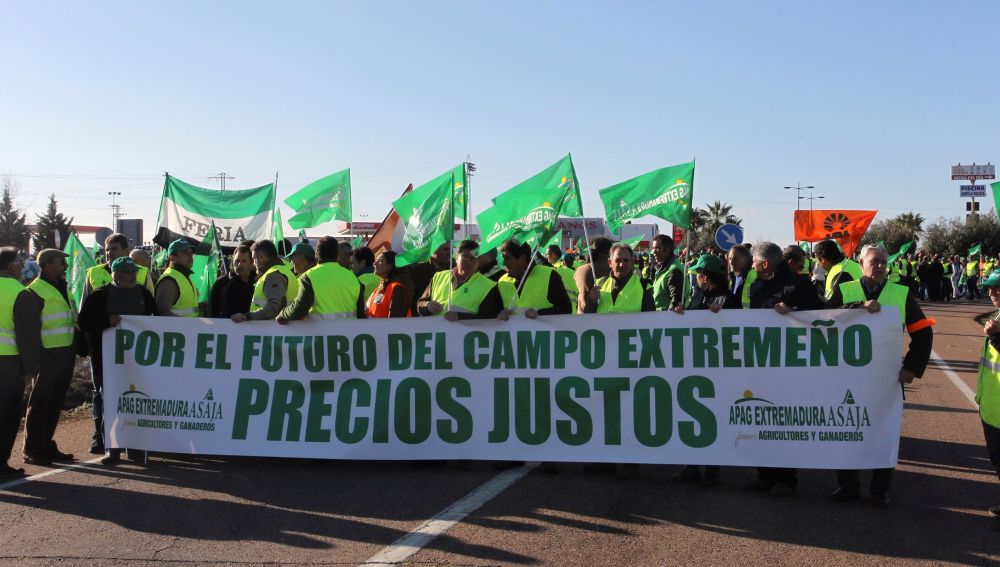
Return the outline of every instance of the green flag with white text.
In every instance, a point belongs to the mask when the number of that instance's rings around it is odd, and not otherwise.
[[[968,250],[968,255],[970,256],[978,254],[982,253],[981,252],[981,243],[975,245]]]
[[[693,161],[656,170],[598,191],[605,208],[609,229],[615,234],[626,221],[649,215],[658,217],[689,230],[693,195],[693,181],[695,165]]]
[[[285,203],[297,213],[289,219],[289,225],[294,229],[311,228],[331,220],[352,221],[352,211],[350,169],[345,169],[310,183],[289,197],[285,199]]]
[[[68,296],[74,309],[79,312],[88,269],[97,264],[89,249],[85,247],[75,232],[70,234],[63,251],[68,255],[67,259],[68,267],[66,274]]]
[[[437,248],[452,240],[454,229],[454,175],[450,173],[446,176],[441,176],[406,193],[392,204],[399,217],[404,230],[401,244],[403,249],[396,259],[396,265],[400,267],[428,260]]]
[[[559,216],[582,217],[577,177],[571,159],[568,154],[562,160],[501,194],[494,201],[493,206],[480,213],[477,218],[483,241],[482,247],[487,250],[496,247],[508,238],[515,238],[522,242],[536,243],[549,237]]]

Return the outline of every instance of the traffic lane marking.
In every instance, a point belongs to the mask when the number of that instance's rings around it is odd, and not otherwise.
[[[381,567],[399,564],[418,552],[439,536],[443,534],[458,523],[536,468],[541,463],[533,462],[500,473],[493,478],[416,528],[361,564],[366,566]]]

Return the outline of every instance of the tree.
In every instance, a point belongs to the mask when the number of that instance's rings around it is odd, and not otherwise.
[[[718,248],[715,242],[715,232],[724,224],[735,224],[741,227],[743,220],[730,213],[733,207],[720,201],[715,201],[709,204],[705,210],[697,207],[693,208],[691,216],[691,224],[690,245],[692,250],[700,251],[706,248]]]
[[[919,213],[907,212],[899,215],[890,221],[894,224],[908,236],[908,240],[919,241],[919,234],[924,232],[922,225],[925,220]]]
[[[919,213],[907,212],[887,220],[876,221],[871,224],[861,241],[860,246],[876,243],[882,241],[889,252],[893,253],[906,243],[912,241],[918,241],[920,237],[925,231],[922,226],[925,220]]]
[[[51,194],[47,210],[44,215],[37,215],[37,230],[33,238],[33,246],[36,251],[46,248],[55,248],[62,249],[66,242],[72,229],[73,218],[68,219],[61,213],[57,212],[57,203],[53,194]],[[58,232],[59,237],[57,241],[54,235]]]
[[[923,242],[923,249],[935,254],[964,256],[968,254],[968,249],[977,244],[981,244],[983,255],[994,256],[1000,253],[1000,222],[995,215],[977,215],[966,222],[957,217],[947,218],[941,218],[932,223],[926,230]]]
[[[0,188],[2,188],[2,198],[0,198],[0,246],[14,246],[20,249],[26,248],[28,240],[27,236],[26,217],[16,206],[14,202],[19,188],[19,184],[14,174],[4,171],[0,171]]]

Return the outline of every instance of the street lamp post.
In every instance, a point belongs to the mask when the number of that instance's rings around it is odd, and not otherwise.
[[[826,197],[824,196],[813,196],[813,192],[811,190],[808,197],[799,197],[798,196],[799,200],[805,199],[809,200],[810,204],[810,211],[814,210],[813,209],[813,201],[817,199],[823,199]]]
[[[117,203],[117,198],[123,194],[117,191],[109,191],[108,194],[111,198],[111,205],[113,221],[112,224],[112,229],[116,232],[118,232],[117,221],[124,214],[120,211],[120,207]]]
[[[797,190],[797,210],[801,208],[800,202],[802,198],[801,195],[801,191],[805,189],[815,189],[815,186],[802,186],[798,181],[796,186],[784,186],[784,189],[789,190]]]

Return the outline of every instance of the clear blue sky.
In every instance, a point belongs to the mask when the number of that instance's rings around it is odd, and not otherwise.
[[[481,174],[473,180],[472,211],[478,214],[491,197],[572,151],[589,216],[604,215],[596,190],[654,168],[698,158],[694,201],[723,200],[744,220],[748,240],[791,241],[795,192],[780,189],[798,182],[817,186],[817,208],[878,208],[883,219],[912,209],[930,219],[965,214],[948,167],[956,162],[1000,162],[1000,65],[994,39],[1000,8],[997,2],[353,2],[7,2],[0,3],[5,32],[0,35],[0,168],[16,173],[22,185],[20,202],[32,215],[42,211],[50,192],[79,224],[111,224],[108,191],[122,191],[120,202],[129,217],[143,217],[151,237],[165,170],[203,187],[214,185],[207,177],[223,170],[235,177],[229,188],[262,186],[280,172],[279,201],[308,182],[345,167],[352,168],[356,219],[379,220],[408,182],[423,182],[470,156]]]

